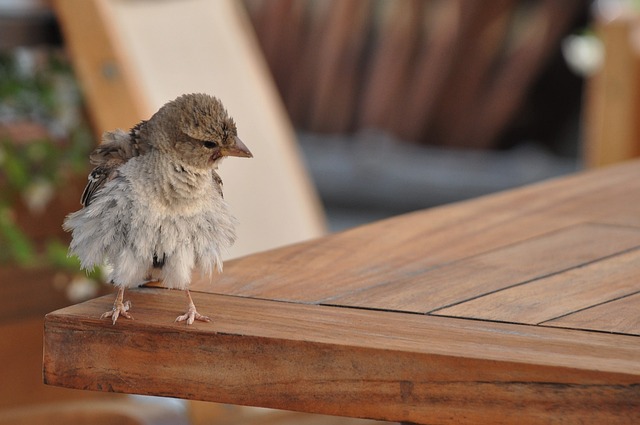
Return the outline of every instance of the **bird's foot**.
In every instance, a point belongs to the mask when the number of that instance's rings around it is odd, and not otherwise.
[[[185,314],[181,315],[176,318],[175,322],[186,321],[188,326],[189,325],[193,324],[195,320],[206,322],[210,322],[212,320],[207,316],[205,316],[198,313],[194,304],[191,296],[189,290],[186,290],[185,293],[187,297],[188,302],[187,307],[187,311]]]
[[[206,322],[210,322],[212,320],[207,316],[205,316],[197,312],[195,306],[189,306],[188,311],[184,314],[177,317],[175,321],[176,322],[186,321],[188,325],[193,324],[195,320]]]
[[[123,302],[117,299],[114,303],[112,310],[106,312],[101,315],[101,319],[111,317],[113,322],[114,326],[119,316],[121,315],[126,318],[133,320],[133,318],[128,311],[130,309],[131,305],[130,301]]]

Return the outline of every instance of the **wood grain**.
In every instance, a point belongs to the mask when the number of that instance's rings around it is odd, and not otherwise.
[[[329,300],[333,304],[369,308],[415,312],[430,312],[506,288],[520,285],[539,278],[581,266],[596,260],[640,246],[640,230],[625,228],[615,228],[607,226],[586,225],[573,227],[544,236],[431,269],[422,270],[410,276],[397,278],[389,282],[383,282],[350,294]]]
[[[0,375],[2,379],[2,385],[0,385],[0,424],[7,424],[3,420],[3,413],[10,409],[22,408],[31,409],[37,404],[50,404],[65,403],[73,400],[85,402],[89,400],[123,400],[123,396],[116,394],[108,394],[92,393],[44,385],[42,381],[42,359],[43,343],[42,332],[44,320],[41,316],[37,318],[31,318],[9,322],[4,321],[0,322],[0,338],[3,342],[0,346]]]
[[[636,293],[639,289],[637,278],[640,274],[640,250],[635,250],[618,255],[523,285],[516,286],[437,311],[440,315],[532,324],[548,321],[613,300]],[[611,320],[605,320],[602,316],[597,319],[598,328],[594,328],[595,322],[589,329],[611,331],[616,327]],[[623,319],[633,319],[634,315]],[[550,294],[557,294],[551,298]]]
[[[600,304],[544,323],[545,325],[570,328],[622,333],[627,334],[640,335],[640,298],[640,294],[636,293],[631,295]]]
[[[640,346],[635,338],[572,331],[466,321],[453,319],[305,305],[204,294],[195,294],[200,310],[212,315],[214,322],[189,327],[171,322],[183,300],[180,292],[149,288],[130,291],[135,321],[119,321],[115,327],[98,316],[111,305],[111,297],[100,298],[46,316],[44,374],[46,383],[91,390],[149,394],[290,409],[311,412],[424,423],[461,423],[511,423],[516,418],[523,423],[559,423],[563,421],[598,423],[612,413],[626,421],[640,420],[640,389],[637,384],[640,371]]]

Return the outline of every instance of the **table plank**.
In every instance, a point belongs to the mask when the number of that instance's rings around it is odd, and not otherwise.
[[[464,423],[510,423],[516,419],[523,423],[556,423],[562,411],[562,419],[597,423],[612,414],[627,420],[640,420],[640,345],[635,338],[551,328],[547,329],[446,318],[278,302],[200,293],[193,294],[201,311],[214,317],[212,324],[198,323],[191,327],[171,322],[184,301],[181,293],[164,289],[146,288],[130,291],[136,320],[120,320],[115,327],[98,316],[111,305],[111,297],[103,297],[46,315],[44,373],[46,383],[84,389],[161,395],[313,412],[421,423],[450,423],[453,416],[465,419]],[[597,400],[598,410],[590,408]]]
[[[526,284],[513,287],[471,300],[436,312],[439,315],[531,324],[537,324],[565,316],[580,310],[584,310],[640,291],[638,280],[640,273],[640,250],[634,250],[617,255],[574,269]],[[615,317],[607,317],[599,316],[596,324],[595,320],[589,329],[607,331],[616,328],[611,321],[617,321]],[[627,319],[634,317],[640,318],[638,314],[630,314]],[[550,294],[557,295],[550,300]],[[584,330],[584,326],[576,326]],[[629,332],[632,328],[624,328]]]
[[[640,293],[636,293],[579,311],[544,323],[544,325],[577,329],[594,330],[608,332],[614,332],[626,334],[640,335]]]
[[[428,269],[409,277],[402,277],[389,282],[375,283],[370,287],[348,295],[334,298],[329,302],[336,305],[425,313],[435,311],[503,289],[586,264],[640,246],[640,229],[587,224],[568,228],[550,234],[459,261],[450,263],[438,268]]]

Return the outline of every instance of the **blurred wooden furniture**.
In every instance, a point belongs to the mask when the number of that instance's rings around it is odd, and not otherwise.
[[[135,320],[119,320],[116,326],[98,317],[111,306],[112,297],[99,298],[46,315],[45,333],[44,378],[48,384],[91,390],[149,394],[415,423],[469,424],[640,423],[640,161],[591,171],[469,201],[400,216],[327,237],[233,260],[212,283],[198,282],[194,296],[200,310],[214,318],[212,323],[176,324],[172,320],[184,301],[182,293],[158,288],[142,288],[128,292]]]
[[[602,166],[630,159],[640,155],[640,41],[638,37],[640,29],[640,14],[635,10],[625,10],[622,3],[615,16],[604,16],[596,12],[594,19],[595,31],[603,45],[604,55],[600,69],[588,79],[585,94],[585,132],[584,153],[586,165],[592,167]]]
[[[119,399],[108,401],[81,401],[63,403],[45,404],[37,406],[28,406],[4,411],[0,411],[0,422],[4,425],[35,425],[39,424],[56,425],[107,425],[111,424],[128,425],[188,425],[187,416],[175,408],[164,406],[158,403],[141,403],[136,401]]]
[[[535,84],[559,50],[561,41],[589,5],[577,0],[555,1],[496,0],[489,2],[466,0],[408,0],[404,1],[330,0],[319,2],[311,0],[245,0],[261,46],[296,128],[313,133],[345,133],[372,128],[390,133],[402,140],[446,147],[488,149],[497,147],[501,137],[526,107],[530,117],[534,104],[527,101]],[[547,110],[556,106],[546,104]]]

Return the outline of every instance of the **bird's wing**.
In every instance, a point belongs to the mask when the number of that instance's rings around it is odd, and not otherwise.
[[[119,129],[111,132],[104,132],[101,143],[90,155],[90,163],[97,166],[103,166],[109,163],[123,164],[131,158],[141,155],[147,152],[150,148],[149,144],[140,137],[140,132],[147,121],[143,121],[134,127],[128,132]]]
[[[216,189],[219,193],[222,198],[224,197],[223,192],[223,183],[221,178],[217,173],[216,171],[212,171],[213,182]]]
[[[96,166],[91,172],[88,177],[88,182],[81,197],[81,203],[85,207],[91,203],[99,189],[103,187],[106,183],[116,177],[118,168],[132,158],[146,153],[150,148],[149,144],[142,139],[139,135],[141,128],[145,125],[145,120],[131,129],[128,133],[120,129],[110,132],[104,132],[101,144],[90,154],[90,160],[91,164]]]
[[[113,163],[95,167],[88,176],[88,182],[81,196],[81,204],[85,207],[89,206],[94,199],[98,190],[102,188],[107,182],[113,180],[118,174],[118,167],[122,164]]]

